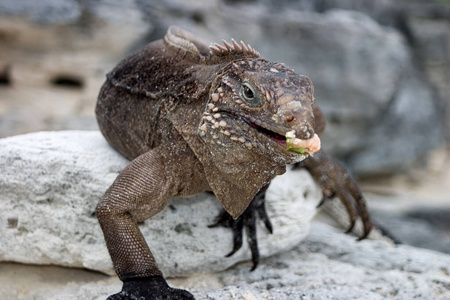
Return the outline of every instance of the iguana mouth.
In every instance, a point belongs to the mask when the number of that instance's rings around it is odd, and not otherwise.
[[[312,155],[316,152],[320,150],[320,139],[317,134],[314,134],[312,138],[308,139],[300,139],[295,137],[295,132],[294,130],[287,132],[284,136],[278,133],[256,124],[243,117],[240,118],[250,126],[255,129],[260,133],[266,136],[284,148],[288,151],[296,152],[302,154]]]
[[[233,119],[237,119],[251,127],[259,133],[277,144],[288,152],[295,152],[299,154],[305,154],[312,155],[320,149],[320,139],[315,133],[311,139],[301,139],[296,137],[294,129],[286,133],[285,130],[282,126],[276,126],[272,129],[262,126],[263,123],[251,117],[239,115],[239,114],[223,110],[217,110],[216,112],[217,116],[215,121],[214,126],[220,127],[221,122],[217,121],[221,116],[221,114],[227,115]],[[206,120],[212,121],[214,116],[205,116]],[[226,127],[227,122],[223,122],[223,127]],[[229,131],[227,135],[231,135]],[[245,141],[244,137],[242,142]]]
[[[280,145],[284,148],[286,148],[286,138],[285,136],[272,131],[256,124],[243,117],[241,119],[245,122],[250,126],[255,129],[260,133],[263,134]]]

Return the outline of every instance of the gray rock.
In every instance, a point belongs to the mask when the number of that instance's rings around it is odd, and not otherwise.
[[[5,0],[0,0],[0,15],[4,15],[25,16],[37,23],[46,24],[50,24],[73,23],[77,21],[81,14],[81,9],[77,0],[46,0],[37,2],[33,0],[11,1]]]
[[[65,131],[60,132],[42,132],[17,136],[0,140],[0,209],[0,235],[2,239],[0,246],[0,261],[11,261],[35,264],[49,264],[74,267],[83,267],[113,275],[111,263],[98,222],[94,214],[96,204],[120,171],[129,162],[110,147],[98,131]],[[220,205],[213,195],[200,194],[188,199],[174,198],[165,210],[141,225],[141,230],[150,246],[160,267],[165,275],[179,275],[222,270],[250,258],[250,252],[247,245],[230,258],[223,258],[232,248],[232,238],[230,230],[225,228],[207,228],[219,211]],[[307,233],[310,221],[316,212],[316,207],[322,195],[307,171],[290,171],[273,181],[267,193],[267,208],[274,227],[274,234],[270,235],[261,224],[258,229],[259,245],[262,258],[290,249],[299,243]]]
[[[371,216],[374,221],[388,231],[391,236],[400,243],[422,248],[430,249],[450,254],[450,217],[450,208],[448,204],[448,198],[444,198],[441,203],[433,201],[433,196],[419,196],[410,194],[400,195],[382,195],[371,193],[365,193],[366,198],[370,204],[371,212]]]
[[[66,0],[43,0],[38,2],[31,0],[14,1],[0,0],[0,15],[25,17],[38,25],[71,25],[75,24],[85,26],[91,26],[94,19],[114,23],[124,23],[133,22],[141,16],[139,9],[134,0],[90,0],[86,1]]]
[[[444,132],[446,142],[450,141],[450,85],[447,83],[450,82],[450,58],[450,8],[447,7],[448,18],[443,20],[437,20],[433,19],[433,15],[428,15],[426,20],[422,15],[414,18],[411,23],[416,40],[415,45],[416,56],[421,58],[421,62],[424,66],[425,71],[430,82],[437,87],[440,96],[444,103],[442,110],[445,114],[445,121],[444,128],[448,129]],[[436,8],[435,11],[442,11]],[[418,11],[423,12],[423,10]]]
[[[396,246],[380,241],[368,241],[356,242],[354,238],[323,224],[313,223],[310,235],[299,245],[290,251],[265,259],[255,271],[250,273],[246,265],[239,265],[222,272],[205,276],[192,277],[186,280],[177,280],[172,283],[190,290],[198,300],[208,299],[212,300],[241,299],[249,300],[258,299],[264,300],[305,299],[311,300],[328,299],[365,299],[369,300],[382,299],[450,299],[450,256],[437,252],[406,246]],[[121,284],[117,281],[108,281],[78,286],[74,286],[38,294],[33,299],[39,300],[74,299],[103,299],[108,295],[121,289]]]
[[[424,157],[427,152],[439,145],[443,135],[442,124],[444,118],[443,107],[439,101],[437,96],[428,86],[426,80],[411,70],[412,73],[404,75],[402,81],[397,84],[396,94],[391,103],[386,106],[387,110],[370,121],[383,125],[379,126],[372,125],[365,133],[370,137],[361,148],[348,159],[348,163],[352,170],[360,174],[377,174],[395,173],[403,171],[425,161]]]

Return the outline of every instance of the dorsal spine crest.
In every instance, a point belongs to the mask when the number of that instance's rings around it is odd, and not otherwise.
[[[260,53],[254,49],[249,45],[246,45],[242,40],[239,44],[233,39],[231,39],[231,45],[228,41],[222,40],[223,44],[224,45],[222,45],[215,43],[211,45],[210,44],[211,54],[217,55],[224,56],[228,54],[240,54],[253,56],[258,57],[260,57]]]

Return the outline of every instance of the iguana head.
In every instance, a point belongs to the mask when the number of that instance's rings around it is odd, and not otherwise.
[[[177,59],[186,63],[187,69],[195,79],[197,89],[190,97],[199,101],[192,101],[192,109],[181,109],[185,106],[177,106],[181,111],[168,115],[181,133],[202,165],[208,184],[228,213],[236,218],[242,214],[259,190],[266,185],[277,175],[284,173],[288,164],[300,161],[312,154],[320,148],[320,141],[314,130],[313,97],[313,84],[308,77],[299,75],[281,63],[273,63],[262,59],[258,52],[242,42],[238,44],[234,39],[231,43],[216,44],[208,47],[189,33],[177,27],[170,27],[164,39],[165,45]],[[191,129],[190,119],[195,120],[195,127]],[[201,116],[197,115],[200,109],[204,110]],[[206,103],[204,109],[197,104],[203,105],[205,99]],[[199,86],[206,87],[199,90]],[[193,119],[192,112],[196,113]]]
[[[314,131],[314,118],[312,106],[314,100],[313,83],[307,76],[299,75],[283,64],[270,62],[260,58],[246,58],[233,61],[226,65],[218,76],[210,91],[210,97],[205,110],[199,132],[202,137],[210,143],[215,143],[219,147],[227,147],[239,145],[248,149],[273,158],[282,160],[286,163],[298,162],[320,149],[320,140]]]

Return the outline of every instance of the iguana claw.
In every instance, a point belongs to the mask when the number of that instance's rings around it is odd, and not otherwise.
[[[233,249],[225,257],[230,257],[242,247],[243,239],[243,232],[244,226],[247,231],[248,241],[249,246],[252,256],[252,266],[251,271],[255,270],[258,265],[260,256],[258,247],[256,226],[257,216],[261,219],[270,233],[274,231],[270,220],[265,208],[265,192],[267,189],[268,185],[267,185],[261,189],[241,216],[235,220],[223,209],[216,218],[214,223],[208,226],[208,228],[220,226],[230,227],[233,232]]]
[[[350,233],[354,227],[358,216],[360,217],[363,225],[363,233],[357,240],[361,240],[367,237],[373,226],[366,206],[366,202],[360,190],[355,182],[344,167],[330,156],[323,151],[319,151],[314,157],[309,157],[299,164],[298,166],[306,168],[322,187],[323,197],[318,206],[322,205],[326,201],[336,196],[345,207],[349,216],[350,225],[345,233]]]

